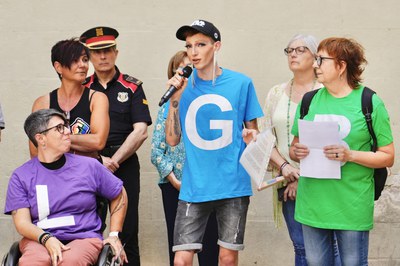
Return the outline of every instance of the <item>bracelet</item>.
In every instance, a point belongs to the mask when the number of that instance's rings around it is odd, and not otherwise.
[[[282,175],[282,172],[283,168],[289,164],[286,160],[285,162],[281,164],[279,171],[280,175]]]
[[[52,237],[54,236],[49,233],[43,238],[42,243],[42,245],[45,246],[46,242]]]
[[[51,233],[45,232],[44,232],[38,237],[38,241],[41,245],[42,244],[42,240],[45,235],[49,235]]]

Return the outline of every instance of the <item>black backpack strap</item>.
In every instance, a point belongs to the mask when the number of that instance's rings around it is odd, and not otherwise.
[[[364,87],[364,89],[362,93],[362,111],[364,115],[368,129],[369,132],[373,141],[372,147],[372,151],[376,153],[377,147],[377,139],[373,129],[372,122],[372,115],[373,109],[372,98],[374,93],[375,95],[375,91],[372,90],[367,87]]]
[[[317,90],[313,90],[308,92],[305,94],[304,95],[301,102],[300,117],[300,119],[302,119],[308,114],[309,108],[310,105],[312,100],[315,95],[319,90],[318,88]]]

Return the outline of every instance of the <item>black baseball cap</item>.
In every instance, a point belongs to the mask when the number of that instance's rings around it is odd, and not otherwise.
[[[215,41],[221,41],[221,36],[219,30],[210,22],[203,20],[199,19],[194,21],[191,25],[186,25],[179,28],[176,33],[176,37],[180,40],[181,40],[185,41],[187,36],[187,32],[193,30],[193,29],[205,35],[210,37]]]
[[[116,38],[117,38],[119,34],[117,30],[113,29],[114,28],[99,26],[101,27],[98,27],[92,28],[84,32],[80,37],[80,42],[84,44],[87,48],[92,49],[103,49],[111,47],[116,45]]]

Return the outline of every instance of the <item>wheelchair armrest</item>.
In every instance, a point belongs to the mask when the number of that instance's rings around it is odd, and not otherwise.
[[[113,255],[114,257],[113,251],[110,245],[109,244],[105,244],[98,258],[98,260],[96,264],[96,266],[103,266],[110,265],[111,260],[112,262]]]
[[[8,253],[4,256],[3,260],[2,265],[7,266],[13,266],[17,265],[18,262],[20,257],[21,257],[21,253],[19,247],[19,242],[17,241],[18,242],[14,242],[10,248]]]

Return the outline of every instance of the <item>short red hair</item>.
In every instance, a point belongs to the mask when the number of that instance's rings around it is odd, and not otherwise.
[[[364,65],[367,64],[364,53],[364,48],[356,41],[352,39],[333,37],[327,38],[321,41],[318,47],[318,51],[325,51],[330,55],[328,56],[334,57],[337,64],[340,64],[340,61],[344,61],[347,65],[346,69],[347,77],[347,82],[353,89],[357,87],[362,80],[361,75],[364,70]]]

